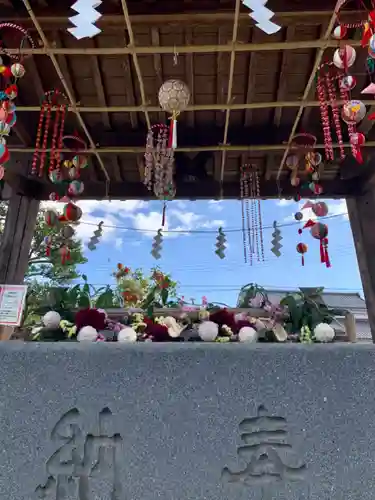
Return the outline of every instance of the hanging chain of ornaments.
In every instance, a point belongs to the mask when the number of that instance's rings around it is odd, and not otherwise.
[[[48,166],[48,176],[53,172],[60,178],[61,176],[61,154],[63,147],[63,143],[65,120],[66,114],[68,110],[68,99],[66,95],[56,89],[45,93],[40,112],[34,155],[33,156],[31,173],[40,177],[44,177],[47,164]],[[50,152],[47,159],[47,149],[50,148]]]
[[[315,136],[311,134],[301,133],[294,136],[292,140],[290,149],[291,153],[286,157],[286,164],[291,172],[291,176],[290,179],[291,185],[298,188],[298,194],[300,190],[308,189],[318,196],[323,192],[323,189],[319,182],[320,178],[320,172],[322,165],[322,155],[314,150],[317,140]]]
[[[87,148],[86,142],[77,135],[71,135],[63,136],[63,149],[71,149],[71,153],[64,153],[64,155],[60,155],[60,161],[57,168],[49,172],[49,179],[54,185],[54,191],[49,195],[50,200],[55,201],[67,202],[83,193],[84,189],[84,183],[80,178],[82,170],[88,167],[88,160],[84,152]]]
[[[103,231],[102,227],[104,223],[102,220],[98,225],[97,229],[95,230],[88,243],[87,246],[90,251],[96,250],[99,240],[102,236],[103,235]]]
[[[215,247],[216,247],[215,253],[220,259],[224,259],[225,257],[226,244],[227,242],[226,236],[221,226],[218,230],[218,234],[216,239],[216,243]]]
[[[165,224],[166,212],[166,203],[174,198],[176,193],[173,178],[174,154],[174,150],[169,144],[169,130],[167,126],[162,124],[158,124],[152,126],[147,135],[145,157],[144,183],[149,191],[153,192],[157,198],[163,201],[162,228]]]
[[[259,177],[257,169],[254,165],[249,164],[245,164],[241,166],[240,177],[240,192],[242,216],[242,229],[244,253],[244,257],[245,263],[249,262],[251,266],[255,257],[258,262],[264,261],[264,250],[263,231],[261,207],[260,196],[260,190]]]
[[[161,253],[162,249],[163,241],[162,229],[158,229],[156,236],[154,237],[152,246],[151,255],[158,261],[161,257]]]
[[[170,121],[168,147],[173,149],[177,149],[177,119],[181,113],[185,110],[189,104],[190,98],[190,91],[187,85],[183,81],[175,79],[170,79],[163,83],[159,90],[158,97],[161,108],[170,115]]]
[[[277,221],[274,221],[273,226],[274,230],[272,234],[272,238],[271,245],[272,243],[271,251],[276,257],[280,257],[281,256],[281,252],[280,251],[283,245],[282,246],[281,242],[283,238],[281,235],[281,232],[277,225]]]
[[[46,236],[44,242],[46,246],[46,256],[48,257],[52,256],[53,252],[57,252],[60,255],[62,264],[68,264],[70,260],[70,255],[72,244],[72,237],[74,236],[75,232],[71,225],[72,224],[77,224],[82,215],[82,210],[76,205],[70,202],[63,207],[63,211],[61,215],[55,210],[47,210],[45,213],[45,221],[48,227],[52,228],[56,228],[60,230],[58,235],[54,236],[50,235]]]
[[[301,236],[303,229],[310,229],[310,233],[313,238],[320,240],[320,259],[321,263],[325,264],[327,268],[331,267],[328,251],[328,226],[318,221],[317,222],[310,219],[304,224],[303,228],[298,228],[298,232]],[[313,203],[309,201],[303,205],[301,210],[310,209],[316,217],[326,217],[328,214],[328,205],[324,202],[319,202]],[[297,252],[302,255],[302,266],[304,266],[304,254],[308,251],[308,247],[305,243],[301,242],[297,244]],[[299,211],[294,215],[295,221],[302,221],[303,217],[303,213]]]

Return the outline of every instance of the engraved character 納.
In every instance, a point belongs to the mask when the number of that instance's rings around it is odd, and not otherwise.
[[[272,482],[284,480],[287,481],[296,481],[304,479],[306,468],[306,464],[291,465],[290,460],[290,456],[295,454],[287,440],[288,435],[286,427],[286,421],[284,417],[270,416],[262,404],[258,409],[258,413],[257,417],[247,418],[242,421],[239,426],[241,434],[241,440],[245,443],[238,448],[238,456],[247,462],[247,466],[242,470],[238,472],[232,472],[226,466],[222,472],[222,479],[231,482],[243,483],[247,485],[264,485]]]

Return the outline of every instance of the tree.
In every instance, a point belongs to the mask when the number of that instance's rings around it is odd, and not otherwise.
[[[59,227],[52,227],[47,226],[44,216],[44,209],[38,213],[35,230],[29,254],[29,260],[28,267],[25,278],[28,282],[35,284],[36,280],[41,281],[54,286],[66,284],[81,276],[77,270],[77,265],[87,262],[87,260],[83,255],[81,242],[75,238],[72,239],[70,259],[66,264],[62,264],[61,257],[57,251],[52,251],[50,256],[46,256],[47,250],[47,246],[45,242],[45,237],[49,235],[53,237],[54,242],[53,246],[58,248],[62,241]],[[7,206],[6,202],[0,202],[0,234],[2,234],[4,228]]]

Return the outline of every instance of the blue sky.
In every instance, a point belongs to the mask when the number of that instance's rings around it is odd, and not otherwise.
[[[240,287],[252,281],[266,287],[289,289],[305,286],[323,286],[331,290],[362,290],[348,216],[343,214],[347,212],[345,200],[328,200],[329,215],[334,216],[326,221],[329,226],[329,246],[332,268],[328,269],[320,263],[319,242],[313,239],[307,230],[300,238],[293,215],[302,204],[285,200],[269,200],[261,202],[264,231],[265,262],[256,263],[252,266],[244,263],[241,227],[241,205],[239,201],[173,201],[168,204],[166,229],[181,231],[180,233],[165,233],[162,258],[157,262],[150,255],[152,240],[161,223],[161,201],[85,201],[79,203],[83,210],[82,222],[78,228],[78,235],[83,239],[88,262],[81,269],[89,278],[90,283],[100,285],[114,282],[111,275],[118,261],[132,268],[140,267],[147,271],[153,266],[158,265],[180,283],[179,291],[188,299],[192,297],[198,302],[204,294],[209,300],[235,305]],[[225,260],[220,260],[215,254],[216,232],[219,225],[225,230],[238,230],[227,233],[228,247]],[[274,219],[281,226],[283,247],[281,258],[276,258],[270,251]],[[95,224],[103,220],[105,225],[103,237],[96,251],[90,252],[86,246],[88,239],[95,229]],[[295,249],[298,241],[303,241],[309,245],[305,267],[301,267],[301,260]],[[311,216],[310,211],[304,210],[305,220]],[[191,230],[205,231],[199,234],[190,234]]]

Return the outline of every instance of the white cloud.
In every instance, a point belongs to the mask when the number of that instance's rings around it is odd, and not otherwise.
[[[286,206],[291,204],[295,202],[294,201],[293,199],[281,199],[276,202],[278,206]]]
[[[112,200],[114,201],[106,200],[79,200],[75,202],[83,210],[83,216],[96,212],[100,212],[106,215],[111,215],[118,218],[130,215],[137,211],[146,207],[147,203],[142,200]],[[42,202],[42,208],[52,208],[61,211],[63,207],[63,203],[48,201]]]
[[[210,200],[209,202],[209,206],[210,210],[218,212],[221,212],[224,208],[223,203],[222,205],[222,200]]]
[[[117,249],[121,249],[123,245],[123,239],[121,238],[116,238],[115,241],[115,248]]]

